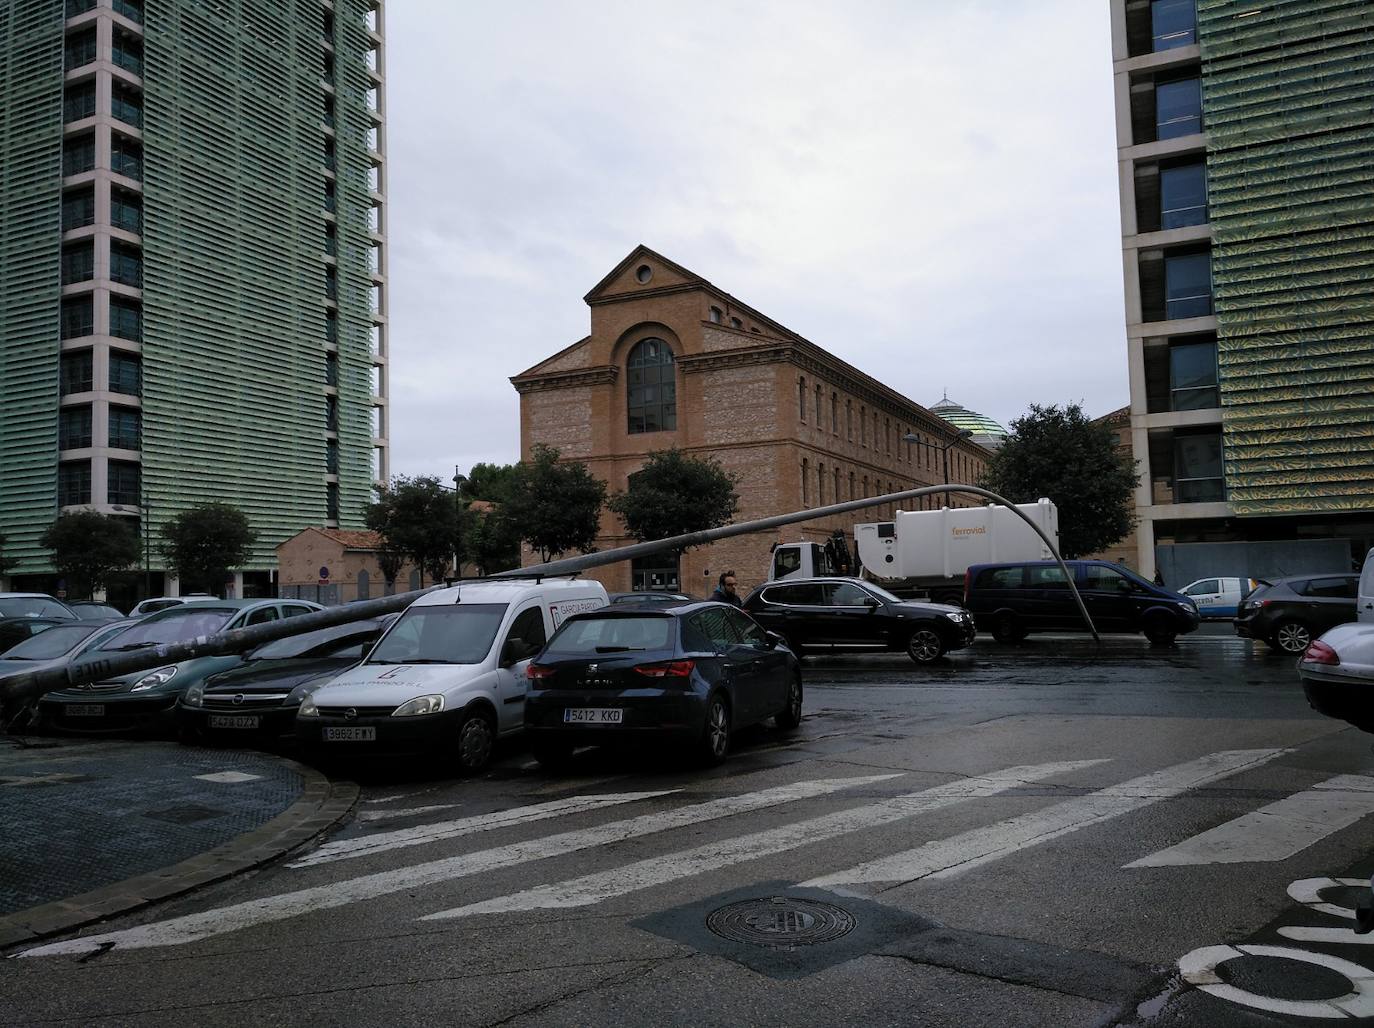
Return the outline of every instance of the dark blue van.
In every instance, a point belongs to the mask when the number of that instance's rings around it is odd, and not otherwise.
[[[1088,631],[1060,566],[1053,561],[972,565],[965,575],[964,605],[973,613],[978,630],[990,632],[998,642],[1015,642],[1036,631]],[[1097,629],[1102,633],[1143,633],[1153,643],[1165,644],[1197,628],[1201,619],[1196,605],[1187,597],[1148,582],[1125,567],[1105,561],[1075,560],[1066,562]]]

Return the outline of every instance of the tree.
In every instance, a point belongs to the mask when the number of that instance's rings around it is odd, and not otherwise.
[[[506,504],[516,472],[516,464],[501,465],[479,462],[472,467],[467,477],[459,482],[459,494],[464,506],[462,517],[462,532],[466,557],[475,564],[482,575],[518,567],[520,563],[520,535],[506,513]]]
[[[1131,459],[1116,452],[1109,427],[1089,421],[1078,404],[1040,406],[1032,404],[1029,413],[1013,421],[1009,438],[990,460],[981,485],[1016,503],[1033,502],[1040,497],[1049,497],[1058,507],[1059,541],[1062,555],[1069,560],[1096,552],[1124,539],[1134,526],[1133,496],[1138,476]]]
[[[570,550],[592,551],[599,528],[599,516],[606,497],[606,484],[594,477],[583,462],[559,462],[560,450],[536,444],[529,460],[515,465],[503,510],[518,538],[527,543],[546,561]]]
[[[178,574],[184,586],[198,586],[217,594],[234,568],[240,567],[250,559],[252,546],[257,537],[250,527],[246,515],[237,508],[227,503],[211,502],[181,512],[163,525],[160,549],[167,562]]]
[[[461,499],[468,502],[481,500],[500,504],[509,496],[510,485],[516,473],[516,464],[501,465],[479,462],[472,467],[467,477],[460,482],[459,491]]]
[[[656,540],[727,525],[737,511],[739,497],[735,490],[736,481],[714,458],[689,456],[674,448],[651,453],[641,469],[630,476],[628,488],[612,496],[607,505],[621,520],[632,537],[640,541]]]
[[[422,587],[426,574],[434,583],[446,577],[455,553],[461,554],[460,520],[456,496],[434,476],[407,477],[398,475],[389,485],[377,487],[378,500],[366,508],[365,519],[368,528],[378,532],[382,540],[378,555],[383,574],[393,586],[403,558],[409,558],[420,569]]]
[[[93,511],[61,514],[40,537],[40,544],[52,552],[52,563],[57,572],[68,580],[68,594],[74,598],[89,598],[95,591],[104,589],[113,573],[127,569],[138,561],[140,554],[139,538],[126,519],[103,515]]]
[[[0,576],[6,575],[18,562],[11,558],[5,557],[5,544],[6,540],[4,534],[0,532]]]

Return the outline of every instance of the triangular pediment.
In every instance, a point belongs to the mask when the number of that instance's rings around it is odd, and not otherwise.
[[[591,337],[587,336],[515,376],[516,380],[528,376],[582,369],[590,364],[590,349]]]
[[[641,244],[627,256],[583,298],[588,304],[601,300],[633,296],[637,294],[652,294],[667,290],[709,285],[706,280]]]

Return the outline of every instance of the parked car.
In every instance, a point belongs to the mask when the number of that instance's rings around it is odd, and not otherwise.
[[[974,619],[957,606],[900,599],[873,583],[857,578],[825,577],[806,579],[790,579],[768,583],[753,591],[744,601],[744,608],[765,629],[780,634],[797,656],[818,648],[904,651],[917,663],[925,664],[972,643],[975,634]]]
[[[965,579],[965,606],[974,614],[979,630],[989,631],[998,642],[1016,642],[1037,631],[1076,632],[1088,630],[1063,571],[1055,561],[971,565]],[[1177,635],[1193,632],[1201,622],[1198,609],[1190,598],[1151,583],[1122,566],[1105,561],[1077,560],[1065,562],[1099,633],[1143,633],[1153,644],[1171,643]]]
[[[380,639],[362,664],[332,680],[302,701],[296,720],[297,743],[317,757],[388,752],[446,754],[462,772],[472,773],[488,765],[496,740],[523,731],[527,664],[565,619],[576,613],[607,606],[605,587],[594,581],[560,578],[474,581],[427,593],[410,605]]]
[[[78,619],[78,615],[63,602],[47,594],[34,593],[0,592],[0,618],[25,617],[47,617],[72,620]]]
[[[86,652],[135,623],[129,619],[111,620],[54,621],[41,632],[11,647],[0,655],[0,679],[11,674],[33,671],[78,660]],[[27,723],[36,708],[35,701],[5,703],[0,711],[0,725],[15,725]],[[21,712],[28,713],[20,719]]]
[[[207,676],[242,663],[241,654],[200,657],[71,689],[48,693],[38,701],[39,719],[42,725],[65,731],[94,733],[172,727],[178,700],[187,689],[202,682]],[[188,640],[324,609],[319,605],[305,600],[197,600],[152,614],[87,653],[87,658]]]
[[[667,603],[673,603],[690,602],[693,598],[683,593],[643,591],[639,592],[632,592],[610,593],[608,599],[610,604]]]
[[[1241,603],[1233,625],[1237,636],[1264,641],[1272,648],[1294,655],[1302,654],[1316,637],[1340,624],[1357,620],[1357,599],[1359,576],[1351,572],[1323,575],[1307,575],[1284,578],[1256,589]]]
[[[1177,591],[1194,601],[1202,618],[1232,618],[1236,616],[1240,601],[1260,584],[1259,580],[1237,577],[1219,577],[1197,580]]]
[[[109,604],[95,601],[75,601],[67,604],[70,609],[77,613],[82,620],[107,619],[115,620],[124,618],[125,614]]]
[[[245,737],[270,738],[294,733],[297,710],[304,698],[339,674],[359,664],[384,630],[399,615],[388,615],[382,618],[352,622],[274,641],[247,653],[241,665],[207,677],[202,685],[193,685],[186,691],[177,708],[178,735],[184,743]]]
[[[524,705],[524,723],[536,759],[551,768],[563,764],[577,746],[648,740],[686,744],[706,763],[719,763],[727,755],[733,731],[772,717],[780,729],[794,729],[802,719],[803,687],[799,662],[780,635],[766,632],[757,622],[731,605],[712,602],[691,602],[680,605],[621,605],[575,616],[564,623],[525,672],[530,682]]]
[[[140,617],[186,603],[193,600],[216,599],[209,594],[195,593],[172,597],[151,597],[138,602],[131,610],[129,616],[134,617]]]
[[[1298,674],[1310,706],[1319,713],[1348,723],[1366,732],[1374,732],[1374,623],[1351,623],[1332,628],[1308,646],[1297,662]]]
[[[72,623],[71,619],[29,616],[0,618],[0,658],[4,655],[9,649],[36,635],[41,633],[56,625]]]

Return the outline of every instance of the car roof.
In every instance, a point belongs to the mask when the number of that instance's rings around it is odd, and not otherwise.
[[[757,589],[783,585],[846,582],[862,585],[877,585],[856,576],[819,576],[802,578],[794,576],[779,580],[772,580],[762,583]]]
[[[580,580],[563,578],[527,579],[476,580],[429,592],[415,600],[412,606],[447,605],[467,603],[513,603],[540,592],[563,593],[604,594],[604,588],[593,580]]]
[[[65,602],[50,594],[37,592],[0,592],[0,599],[7,598],[40,598],[52,600],[60,603]]]
[[[1361,575],[1357,572],[1313,572],[1273,580],[1271,584],[1276,585],[1290,585],[1294,583],[1304,582],[1316,579],[1326,579],[1333,578],[1358,580]]]
[[[621,603],[581,612],[569,617],[564,621],[583,620],[611,617],[647,616],[678,617],[685,616],[706,608],[719,607],[738,609],[731,604],[708,600],[683,600],[683,601],[636,603]]]

